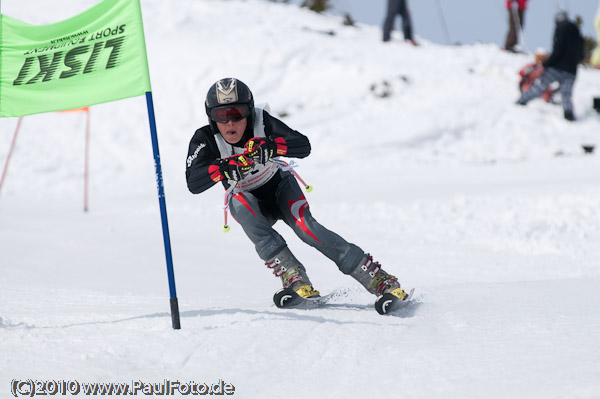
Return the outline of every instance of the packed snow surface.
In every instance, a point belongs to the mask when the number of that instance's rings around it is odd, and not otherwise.
[[[592,98],[600,95],[600,71],[580,67],[574,91],[575,123],[564,121],[561,106],[535,100],[526,107],[517,107],[519,71],[533,56],[504,53],[497,45],[441,46],[420,38],[418,48],[403,42],[398,34],[392,43],[381,43],[379,26],[345,27],[339,18],[320,15],[289,5],[257,0],[143,0],[142,5],[154,98],[182,330],[172,330],[165,256],[145,98],[140,97],[91,107],[89,212],[83,213],[83,184],[85,113],[51,113],[24,117],[0,199],[0,398],[10,398],[13,379],[124,383],[176,381],[213,384],[221,380],[235,387],[234,397],[247,398],[600,398],[600,156],[582,152],[582,144],[599,145],[600,116],[592,110]],[[328,307],[316,310],[280,310],[272,304],[272,295],[281,285],[264,266],[238,224],[223,235],[222,187],[217,186],[198,196],[187,191],[184,172],[188,143],[194,131],[207,123],[203,102],[207,89],[216,79],[234,76],[251,86],[257,103],[268,103],[273,114],[311,139],[312,151],[296,171],[315,189],[306,196],[318,221],[371,254],[406,287],[417,287],[413,303],[395,315],[381,316],[372,309],[375,298],[318,252],[302,243],[282,222],[276,225],[321,292],[341,294]],[[93,6],[94,0],[4,0],[1,12],[33,24],[53,23]],[[5,164],[18,118],[0,119],[0,166]]]

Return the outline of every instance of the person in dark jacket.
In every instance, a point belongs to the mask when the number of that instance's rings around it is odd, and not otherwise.
[[[407,0],[388,0],[386,16],[383,26],[383,41],[386,42],[390,41],[391,37],[391,33],[393,29],[396,16],[399,15],[402,17],[402,28],[405,40],[416,46],[417,44],[413,37],[412,21],[411,20],[410,12],[407,5]]]
[[[571,100],[573,87],[579,62],[584,58],[584,41],[577,24],[569,20],[566,12],[562,11],[556,15],[555,21],[556,23],[553,42],[553,49],[547,60],[542,63],[546,71],[540,78],[539,84],[532,86],[527,92],[526,90],[516,102],[520,105],[525,105],[531,100],[541,95],[549,85],[556,81],[560,84],[560,91],[564,114],[565,119],[571,121],[575,120],[572,101]]]
[[[522,34],[524,23],[525,12],[527,8],[527,0],[506,0],[506,7],[508,11],[509,25],[509,30],[506,37],[504,50],[515,52],[518,41],[518,36]]]
[[[230,211],[254,245],[258,255],[282,282],[284,288],[291,288],[300,296],[306,298],[319,296],[319,292],[314,289],[303,265],[291,252],[284,239],[272,226],[279,220],[283,220],[302,241],[318,250],[335,263],[342,273],[352,276],[370,292],[376,295],[390,293],[401,299],[407,298],[406,292],[400,288],[397,278],[385,272],[378,262],[374,262],[372,256],[318,223],[311,214],[309,205],[294,176],[290,171],[280,168],[279,157],[304,158],[310,154],[311,146],[307,137],[271,115],[267,110],[254,106],[254,98],[249,88],[242,81],[232,78],[225,78],[214,83],[207,93],[205,107],[210,124],[197,130],[190,141],[187,162],[186,177],[189,190],[196,195],[221,182],[230,196],[227,200]]]

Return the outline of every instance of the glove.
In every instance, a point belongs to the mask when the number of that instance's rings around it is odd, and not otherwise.
[[[249,158],[245,155],[239,154],[220,160],[218,164],[219,171],[225,178],[230,180],[239,181],[243,179],[250,171],[254,166],[254,162]]]
[[[256,162],[264,165],[272,158],[276,156],[284,156],[287,152],[287,146],[284,138],[279,137],[274,140],[270,139],[270,138],[254,137],[245,144],[246,151],[243,153]]]

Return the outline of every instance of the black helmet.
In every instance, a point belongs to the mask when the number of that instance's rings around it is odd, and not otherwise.
[[[219,80],[212,85],[208,91],[205,103],[205,107],[209,122],[215,133],[219,133],[215,122],[211,116],[211,111],[215,108],[230,105],[243,104],[248,107],[248,123],[250,128],[253,124],[254,116],[254,101],[252,93],[247,85],[235,78],[225,78]]]

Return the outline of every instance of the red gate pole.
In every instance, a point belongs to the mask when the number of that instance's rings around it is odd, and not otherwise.
[[[82,112],[86,112],[86,125],[85,138],[84,161],[84,182],[83,207],[84,212],[88,212],[88,185],[89,163],[89,147],[90,125],[90,107],[88,106],[86,107],[76,108],[67,110],[57,111],[61,113]]]
[[[0,179],[0,194],[2,189],[7,173],[9,162],[11,158],[15,145],[17,137],[21,124],[23,117],[19,117],[10,148],[7,157],[3,171],[2,176]]]

